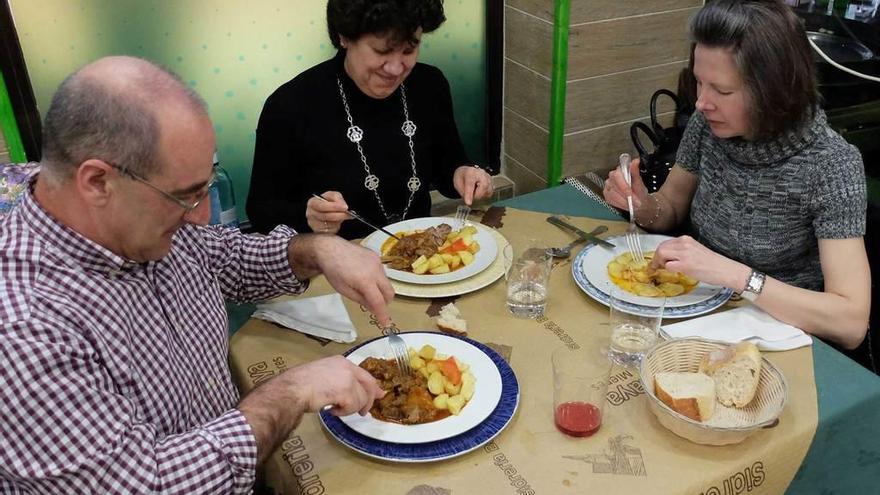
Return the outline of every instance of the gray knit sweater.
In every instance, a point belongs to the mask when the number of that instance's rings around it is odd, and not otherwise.
[[[677,162],[684,170],[698,175],[699,180],[689,214],[694,237],[711,249],[789,284],[813,290],[824,290],[818,250],[818,239],[844,239],[864,236],[866,226],[866,185],[864,168],[859,151],[828,126],[824,111],[818,110],[812,122],[773,140],[751,142],[738,138],[724,139],[713,136],[705,118],[696,111],[689,122],[677,154]]]

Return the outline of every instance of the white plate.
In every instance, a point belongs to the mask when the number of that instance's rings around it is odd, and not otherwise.
[[[474,395],[457,416],[450,416],[441,420],[417,425],[406,425],[376,420],[369,413],[366,417],[354,414],[340,418],[348,427],[365,436],[382,441],[403,444],[416,444],[446,439],[465,432],[478,425],[492,413],[501,398],[502,385],[501,376],[496,366],[488,355],[478,348],[463,340],[436,333],[424,333],[400,334],[408,346],[417,350],[426,344],[431,344],[441,354],[454,356],[462,362],[468,364],[476,379]],[[391,353],[386,338],[380,338],[357,349],[346,357],[357,365],[368,357],[391,358]]]
[[[582,259],[581,268],[590,283],[607,295],[610,287],[617,287],[608,275],[607,266],[613,259],[622,254],[629,251],[623,236],[618,236],[607,239],[618,247],[614,249],[591,249]],[[718,295],[724,288],[700,282],[695,288],[686,294],[666,298],[666,308],[675,308],[695,305],[709,300]],[[640,238],[642,246],[644,252],[653,251],[662,242],[673,238],[665,235],[657,235],[641,234]],[[650,305],[653,298],[645,297],[632,294],[621,289],[618,293],[621,300],[642,306]]]
[[[478,224],[470,224],[477,228],[477,234],[473,237],[480,244],[480,250],[474,255],[474,262],[469,265],[449,273],[436,275],[428,274],[419,275],[410,272],[392,269],[386,266],[385,268],[388,278],[395,280],[416,284],[442,284],[462,280],[481,272],[491,265],[497,257],[498,249],[494,237],[486,227]],[[399,222],[384,227],[390,232],[395,233],[402,231],[420,230],[446,223],[454,227],[455,219],[444,217],[423,217]],[[381,246],[388,238],[387,234],[377,231],[366,238],[362,244],[369,249],[381,254]]]

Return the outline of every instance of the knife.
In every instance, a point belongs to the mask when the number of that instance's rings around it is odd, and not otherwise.
[[[347,212],[349,214],[354,218],[377,231],[380,231],[398,240],[402,239],[384,228],[379,227],[371,223],[364,218],[357,214],[354,210],[348,209]],[[313,193],[312,192],[312,196],[326,202],[330,201],[317,194]]]
[[[608,241],[601,239],[594,235],[586,232],[574,226],[555,216],[549,216],[546,220],[550,223],[559,227],[573,232],[589,242],[592,242],[604,247],[614,249],[616,246]]]

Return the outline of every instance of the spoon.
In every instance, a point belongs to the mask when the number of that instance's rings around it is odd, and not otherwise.
[[[570,256],[572,248],[578,244],[585,241],[585,238],[580,237],[563,247],[552,247],[547,249],[547,251],[553,258],[567,258]],[[592,235],[597,235],[602,233],[608,229],[604,226],[599,226],[589,233]]]

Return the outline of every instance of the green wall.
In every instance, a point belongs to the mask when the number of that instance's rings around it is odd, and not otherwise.
[[[216,128],[220,161],[233,178],[241,219],[249,181],[256,127],[263,101],[274,89],[308,67],[333,56],[335,51],[326,36],[325,0],[9,0],[40,112],[44,114],[57,85],[73,70],[103,55],[128,54],[154,60],[174,70],[206,99]],[[486,161],[483,140],[485,125],[485,3],[474,0],[445,0],[447,21],[440,29],[423,38],[420,61],[439,66],[450,80],[459,128],[472,161]]]

